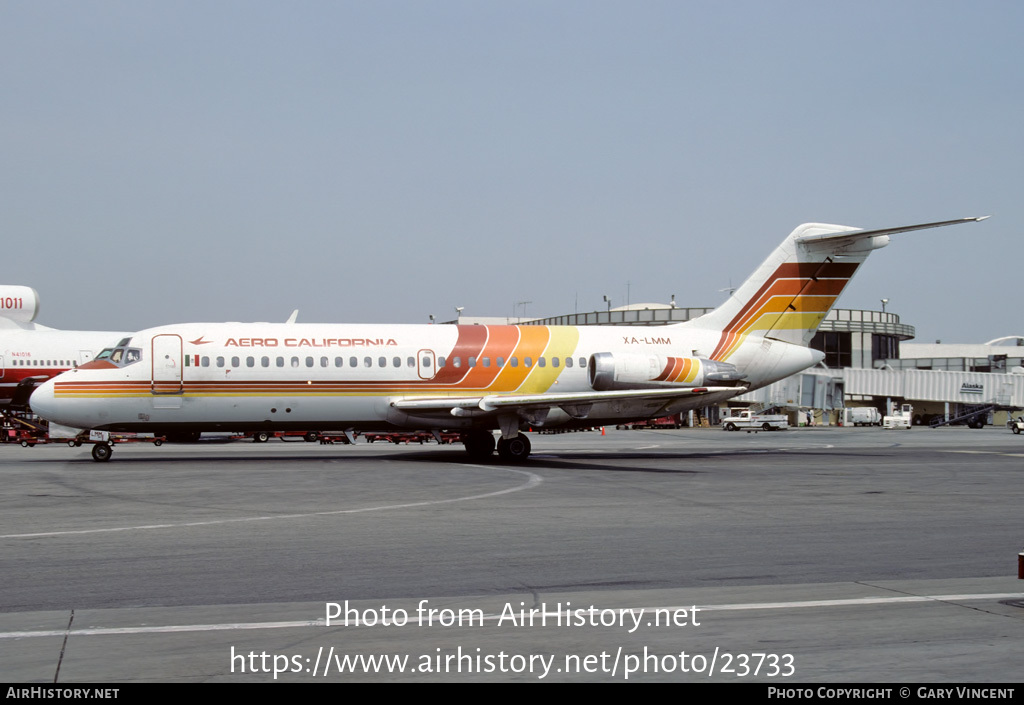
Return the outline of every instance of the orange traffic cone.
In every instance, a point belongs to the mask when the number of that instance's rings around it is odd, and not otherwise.
[[[606,435],[605,431],[605,427],[602,426],[601,429],[601,435],[604,436]]]

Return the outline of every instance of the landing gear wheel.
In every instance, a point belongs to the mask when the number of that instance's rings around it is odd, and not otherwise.
[[[488,431],[477,430],[468,432],[463,441],[466,450],[473,459],[482,460],[491,456],[495,449],[495,440],[493,435]]]
[[[112,454],[112,447],[105,443],[95,443],[92,449],[92,456],[95,461],[100,462],[108,462]]]
[[[531,443],[528,437],[521,433],[514,437],[507,439],[503,438],[498,441],[497,448],[499,456],[504,460],[514,462],[523,462],[529,457],[531,450]]]

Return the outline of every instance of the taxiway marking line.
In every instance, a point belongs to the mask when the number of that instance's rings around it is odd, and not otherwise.
[[[140,525],[91,529],[0,535],[0,539],[36,538],[96,534],[131,531],[197,527],[250,522],[268,521],[384,511],[468,501],[493,497],[526,490],[540,485],[543,481],[542,477],[531,472],[506,468],[499,468],[505,471],[524,475],[528,478],[524,483],[515,487],[481,494],[446,499],[349,509],[278,515],[271,515],[176,523]],[[462,465],[459,467],[476,467],[494,469],[493,466],[471,465]]]

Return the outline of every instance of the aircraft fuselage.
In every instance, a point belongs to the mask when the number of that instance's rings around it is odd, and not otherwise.
[[[785,377],[814,363],[821,355],[797,345],[750,338],[726,362],[708,359],[721,334],[684,324],[639,329],[630,327],[269,324],[208,324],[166,326],[138,333],[120,347],[136,359],[92,363],[43,386],[33,395],[33,406],[40,414],[66,425],[112,431],[317,430],[410,428],[425,429],[499,428],[496,412],[445,404],[445,399],[471,399],[509,395],[593,395],[597,390],[718,388],[710,394],[679,399],[652,398],[586,399],[592,405],[584,415],[556,408],[530,426],[591,425],[603,421],[643,417],[664,409],[666,413],[703,406]],[[430,399],[438,402],[435,408],[403,408],[394,402]],[[721,370],[743,370],[722,389]]]

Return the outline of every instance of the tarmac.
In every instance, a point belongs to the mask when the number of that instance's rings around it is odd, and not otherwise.
[[[1003,428],[887,429],[813,427],[749,434],[700,429],[532,434],[533,454],[526,464],[474,463],[459,445],[248,443],[118,446],[110,463],[93,463],[88,448],[1,446],[0,681],[20,684],[278,682],[669,682],[752,683],[790,688],[803,684],[890,684],[897,690],[923,683],[1014,685],[1024,642],[1024,580],[1018,580],[1018,555],[1023,551],[1024,439]]]

